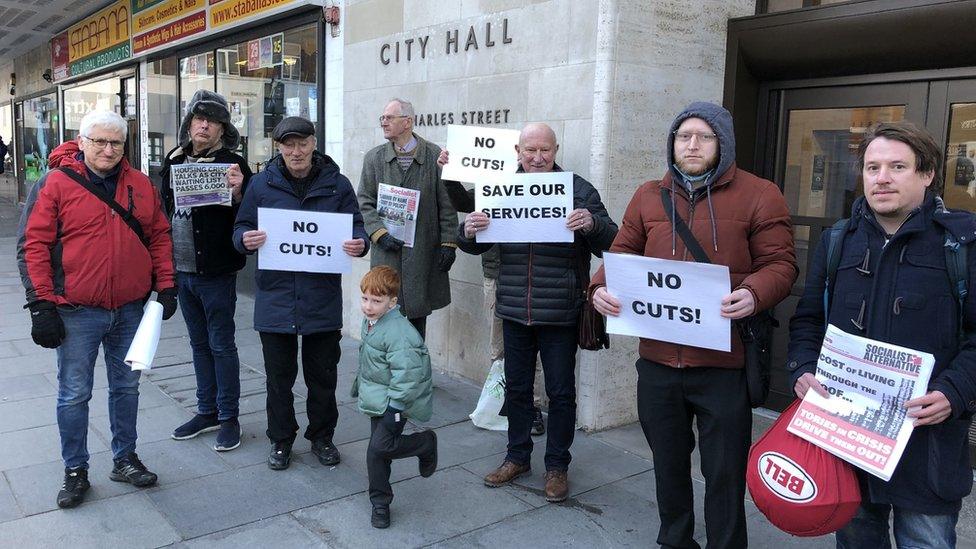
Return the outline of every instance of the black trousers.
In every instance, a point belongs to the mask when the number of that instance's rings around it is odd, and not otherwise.
[[[508,419],[508,450],[506,459],[519,464],[530,464],[533,444],[530,434],[536,408],[533,403],[533,396],[537,356],[541,357],[547,395],[549,399],[549,411],[545,460],[546,470],[567,471],[572,458],[570,448],[574,439],[576,420],[576,398],[575,373],[577,342],[577,325],[568,326],[526,325],[504,319],[503,324],[505,359],[505,395],[504,414]]]
[[[747,543],[744,503],[746,465],[751,436],[751,411],[748,401],[744,370],[715,368],[673,368],[638,358],[638,412],[641,426],[653,454],[657,501],[661,524],[657,540],[662,547],[700,548],[693,538],[695,517],[691,471],[691,455],[696,443],[692,426],[693,419],[697,421],[702,473],[705,479],[705,521],[708,548],[745,548]]]
[[[433,451],[433,439],[426,431],[407,435],[402,434],[406,421],[402,414],[400,421],[395,421],[394,413],[387,411],[384,416],[371,418],[371,435],[366,454],[370,502],[375,507],[388,507],[393,499],[392,488],[389,481],[390,477],[392,460],[426,455]]]
[[[425,316],[421,316],[423,317],[409,318],[409,321],[419,333],[423,340],[425,339],[426,333],[426,323],[427,317]]]
[[[339,342],[342,334],[338,331],[302,335],[302,368],[308,391],[306,406],[309,424],[304,436],[310,440],[326,439],[331,440],[337,423],[338,411],[335,393],[337,384],[337,366],[341,353]],[[297,377],[298,367],[298,336],[294,334],[284,334],[260,332],[266,372],[268,429],[267,435],[271,441],[295,441],[298,425],[295,416],[293,387]]]

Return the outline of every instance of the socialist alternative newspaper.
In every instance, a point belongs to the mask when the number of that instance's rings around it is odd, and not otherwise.
[[[830,324],[827,329],[818,363],[816,377],[828,390],[830,397],[825,399],[811,389],[807,392],[788,427],[789,431],[880,478],[889,481],[913,432],[913,419],[908,417],[904,402],[925,395],[935,360],[932,354],[848,334]]]

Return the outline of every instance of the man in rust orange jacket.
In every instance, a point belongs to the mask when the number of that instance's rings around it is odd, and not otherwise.
[[[695,102],[676,117],[667,139],[670,169],[661,180],[647,182],[638,188],[627,208],[620,229],[609,251],[673,260],[694,261],[665,210],[662,194],[671,204],[673,212],[687,223],[712,263],[729,266],[732,290],[722,301],[722,317],[741,319],[771,308],[787,296],[797,276],[791,223],[785,198],[775,184],[736,167],[732,117],[726,109],[710,103]],[[693,491],[691,476],[691,454],[695,444],[692,422],[697,418],[702,473],[706,481],[705,510],[706,533],[709,547],[745,547],[747,543],[744,507],[745,467],[751,435],[751,414],[745,381],[743,345],[734,329],[731,353],[641,338],[639,346],[638,373],[638,415],[653,455],[661,528],[656,542],[666,547],[695,548]],[[595,308],[604,315],[619,315],[621,303],[605,288],[605,275],[602,266],[591,282],[590,293]]]

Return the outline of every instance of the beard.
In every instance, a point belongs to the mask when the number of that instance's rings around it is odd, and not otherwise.
[[[704,174],[715,168],[717,163],[717,159],[710,162],[694,161],[690,161],[686,159],[680,159],[677,163],[679,168],[685,175],[692,176],[699,176]]]

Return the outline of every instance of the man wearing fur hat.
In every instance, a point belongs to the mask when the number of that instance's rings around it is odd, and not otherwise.
[[[245,256],[236,251],[231,240],[235,218],[244,189],[252,174],[245,160],[233,151],[241,140],[238,131],[230,121],[230,112],[225,98],[208,90],[198,90],[192,98],[179,131],[179,145],[167,155],[161,173],[161,187],[167,214],[171,218],[180,307],[187,325],[197,383],[197,415],[173,431],[172,438],[182,440],[193,438],[204,432],[218,430],[214,450],[229,451],[240,446],[242,432],[238,419],[240,388],[240,365],[235,340],[236,274],[245,264]],[[231,164],[225,177],[232,196],[232,205],[210,205],[187,208],[176,208],[170,175],[172,166],[187,163]]]

